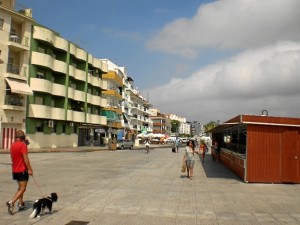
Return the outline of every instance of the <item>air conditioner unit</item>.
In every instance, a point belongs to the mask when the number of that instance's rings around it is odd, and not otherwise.
[[[49,127],[53,128],[54,124],[53,120],[49,120],[48,123],[48,127]]]
[[[74,125],[74,123],[72,122],[70,122],[70,127],[73,127]]]

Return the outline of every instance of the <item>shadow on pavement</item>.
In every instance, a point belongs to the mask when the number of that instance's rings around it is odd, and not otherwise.
[[[239,182],[243,182],[240,178],[227,168],[220,162],[216,161],[213,160],[211,154],[206,154],[205,158],[205,162],[202,161],[202,157],[199,156],[199,159],[198,159],[202,166],[206,174],[207,178],[218,178],[231,179]]]

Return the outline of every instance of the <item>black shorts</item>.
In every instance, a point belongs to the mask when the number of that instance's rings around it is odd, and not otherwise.
[[[12,173],[13,179],[13,180],[20,181],[28,181],[29,179],[29,175],[27,171],[23,171],[25,172],[14,172]]]

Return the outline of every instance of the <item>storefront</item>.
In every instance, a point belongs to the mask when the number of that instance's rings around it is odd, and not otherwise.
[[[300,183],[300,118],[275,117],[267,116],[245,115],[239,115],[216,127],[209,131],[212,137],[213,145],[218,141],[220,148],[220,153],[218,159],[227,167],[239,176],[243,181],[248,182],[275,183]],[[216,149],[213,147],[212,152],[213,157],[216,158]]]
[[[105,143],[106,132],[105,127],[101,126],[94,126],[86,124],[85,125],[81,125],[79,128],[78,141],[78,146],[103,146],[105,145],[104,141]]]

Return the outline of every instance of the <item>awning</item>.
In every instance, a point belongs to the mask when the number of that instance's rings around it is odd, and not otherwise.
[[[13,79],[7,78],[5,78],[11,89],[11,92],[16,93],[27,95],[33,95],[33,93],[29,86],[25,81]]]

